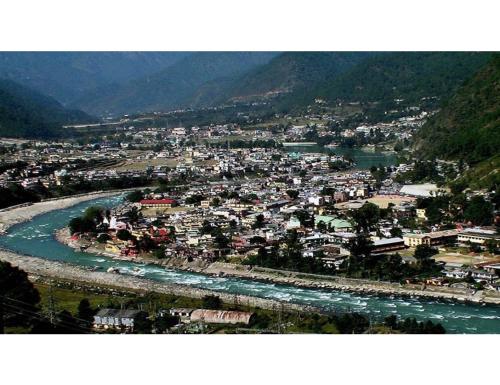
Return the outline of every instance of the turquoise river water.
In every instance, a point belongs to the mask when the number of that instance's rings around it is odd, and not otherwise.
[[[111,266],[119,268],[121,274],[132,274],[153,280],[181,284],[235,294],[241,294],[320,307],[335,311],[352,310],[380,320],[389,315],[396,314],[401,317],[414,317],[420,320],[428,319],[442,323],[448,333],[500,333],[500,306],[488,306],[411,298],[402,298],[350,293],[338,291],[303,288],[259,282],[236,278],[214,277],[194,273],[165,269],[159,266],[138,264],[76,251],[58,242],[54,237],[54,231],[67,225],[70,218],[80,215],[89,205],[111,207],[121,202],[122,196],[116,196],[88,201],[71,207],[46,213],[35,217],[32,221],[15,225],[9,229],[8,234],[0,237],[0,247],[24,254],[60,261],[82,266],[98,266],[105,270]]]

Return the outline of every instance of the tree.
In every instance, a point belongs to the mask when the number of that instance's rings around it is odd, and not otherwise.
[[[481,196],[474,196],[470,201],[466,208],[464,212],[464,216],[465,220],[469,221],[478,226],[491,225],[493,220],[493,209],[492,204],[488,202]]]
[[[346,313],[339,317],[336,317],[336,324],[339,331],[343,334],[358,334],[363,333],[369,328],[370,324],[369,320],[364,316],[358,313]]]
[[[178,324],[179,324],[180,321],[179,317],[166,314],[158,318],[157,316],[155,320],[154,321],[154,326],[156,333],[163,333],[168,329]]]
[[[319,231],[321,232],[325,232],[327,230],[327,226],[324,221],[319,221],[321,222],[318,222],[316,226]]]
[[[220,250],[221,249],[225,249],[229,246],[230,240],[227,236],[226,237],[218,227],[216,232],[214,232],[215,236],[214,238],[214,242]]]
[[[144,196],[141,190],[136,190],[129,193],[126,198],[129,202],[134,202],[132,203],[138,202],[143,199]]]
[[[153,256],[158,259],[164,259],[166,257],[165,254],[165,248],[164,246],[160,246],[160,247],[154,250],[153,252]]]
[[[90,323],[93,322],[93,318],[96,312],[91,306],[89,301],[87,298],[83,298],[80,302],[78,306],[77,314],[77,318],[87,321]]]
[[[202,298],[202,304],[203,308],[208,309],[217,310],[222,308],[222,301],[219,296],[211,295],[207,295]]]
[[[487,241],[486,242],[485,244],[487,249],[491,254],[500,254],[500,244],[498,241],[491,239]]]
[[[125,215],[129,220],[129,221],[133,223],[137,223],[142,214],[141,214],[137,208],[138,207],[132,207],[129,211],[125,213]]]
[[[100,234],[99,235],[97,238],[97,242],[102,244],[107,242],[107,241],[111,239],[111,238],[108,234],[104,233]]]
[[[350,277],[354,275],[362,270],[363,259],[367,259],[371,256],[372,242],[366,235],[360,234],[355,238],[350,240],[349,243],[348,248],[350,252],[350,256],[347,260],[347,273]]]
[[[393,227],[390,231],[391,236],[394,237],[402,237],[402,229],[398,227]]]
[[[103,218],[103,214],[104,210],[102,207],[96,206],[89,206],[85,211],[83,217],[84,220],[93,221],[91,222],[97,223],[101,222]]]
[[[30,317],[25,313],[28,311],[33,311],[40,300],[40,296],[38,291],[28,279],[27,273],[17,267],[12,266],[9,262],[0,261],[0,334],[4,333],[4,323],[16,325],[26,325],[29,321]]]
[[[305,210],[298,210],[293,214],[299,219],[301,226],[312,228],[313,226],[314,228],[314,219],[312,215],[308,212]]]
[[[300,193],[296,190],[287,190],[286,192],[289,197],[294,200],[298,198],[299,194]]]
[[[134,321],[134,328],[133,332],[136,334],[150,334],[152,329],[152,322],[149,318],[147,313],[143,312],[140,312],[136,317]]]
[[[363,206],[358,209],[351,212],[351,215],[354,220],[356,224],[356,229],[358,233],[363,232],[368,233],[378,222],[380,218],[380,210],[378,206],[370,202],[366,202]]]
[[[252,229],[259,229],[263,227],[264,227],[265,223],[263,214],[258,214],[256,217],[256,219],[252,226]]]
[[[123,229],[119,229],[116,234],[117,238],[123,241],[127,241],[133,238],[132,234],[127,230]]]
[[[430,258],[434,255],[437,254],[437,250],[427,245],[422,244],[417,246],[415,250],[414,255],[417,261],[417,265],[420,271],[425,272],[429,271],[434,267],[435,263],[433,259]]]
[[[93,221],[79,217],[78,217],[71,219],[68,225],[71,234],[79,233],[94,232],[96,228],[95,224]]]

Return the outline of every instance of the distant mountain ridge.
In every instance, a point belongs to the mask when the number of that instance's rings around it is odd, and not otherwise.
[[[36,138],[45,138],[56,137],[62,133],[62,125],[66,124],[86,122],[93,122],[97,121],[82,111],[65,109],[59,102],[52,98],[7,79],[0,79],[0,136],[11,137]]]
[[[117,114],[141,112],[148,112],[156,110],[174,109],[201,103],[194,103],[193,99],[202,87],[209,83],[214,82],[218,79],[233,79],[251,69],[266,63],[277,54],[272,52],[199,52],[188,56],[159,72],[115,86],[107,90],[92,91],[75,102],[73,106],[98,114],[104,114],[108,113]],[[203,97],[200,93],[199,98]]]
[[[287,52],[273,59],[270,63],[255,70],[243,77],[238,85],[232,90],[233,96],[239,97],[272,92],[290,92],[298,88],[304,88],[333,77],[346,70],[366,58],[371,53],[347,52]]]
[[[385,103],[403,99],[406,103],[418,102],[425,97],[435,97],[439,100],[451,96],[465,80],[472,76],[491,57],[491,53],[483,52],[284,52],[272,59],[267,63],[250,70],[237,77],[227,77],[203,84],[190,98],[184,100],[184,106],[194,107],[260,100],[267,100],[284,109],[301,108],[313,103],[315,99],[319,98],[332,103],[338,100],[354,102],[380,102]]]
[[[0,52],[0,78],[6,78],[43,93],[54,98],[65,105],[73,102],[91,89],[102,88],[114,83],[121,83],[159,71],[191,54],[187,52]]]
[[[322,82],[333,79],[375,53],[367,52],[285,52],[272,59],[269,63],[260,66],[236,79],[231,86],[226,89],[224,94],[219,97],[229,101],[271,97],[283,94],[300,93],[318,86]]]
[[[84,110],[92,114],[120,114],[190,107],[194,108],[256,100],[278,100],[283,107],[302,107],[312,103],[318,97],[330,101],[343,100],[367,102],[398,99],[416,100],[424,96],[446,97],[450,95],[488,59],[488,53],[458,52],[255,52],[0,52],[0,78],[7,78],[50,96],[65,105]]]

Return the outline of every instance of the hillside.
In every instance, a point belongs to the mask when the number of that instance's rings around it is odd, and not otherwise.
[[[101,88],[113,83],[122,83],[154,73],[167,67],[190,54],[183,52],[0,52],[0,78],[6,78],[36,90],[54,98],[63,104],[68,104],[81,97],[84,93],[96,88]]]
[[[278,56],[266,64],[244,75],[235,81],[231,88],[227,90],[224,97],[230,100],[238,100],[255,97],[262,97],[280,94],[299,93],[313,88],[326,81],[330,81],[373,54],[364,52],[287,52]]]
[[[189,106],[196,97],[198,90],[207,83],[220,79],[234,78],[260,65],[267,63],[277,53],[269,52],[199,52],[188,56],[161,71],[154,74],[106,89],[102,89],[95,92],[90,92],[73,104],[74,106],[94,114],[118,114],[170,109]]]
[[[396,99],[403,99],[407,102],[416,102],[422,98],[435,96],[439,98],[450,96],[467,79],[486,63],[491,55],[487,53],[461,52],[400,52],[396,53],[388,53],[368,58],[362,62],[331,81],[327,79],[309,93],[309,102],[317,96],[332,101],[337,100],[367,102],[392,101]]]
[[[438,157],[448,159],[462,160],[473,167],[467,174],[470,183],[476,183],[487,185],[498,184],[500,180],[498,172],[500,147],[500,55],[496,54],[481,70],[461,87],[443,106],[440,112],[431,118],[421,129],[416,139],[416,147],[423,156],[427,158]]]
[[[70,110],[66,109],[56,100],[14,82],[10,80],[0,79],[0,136],[11,137],[42,138],[53,137],[59,135],[62,124],[67,124],[81,122],[91,122],[96,120],[88,115],[78,110]]]

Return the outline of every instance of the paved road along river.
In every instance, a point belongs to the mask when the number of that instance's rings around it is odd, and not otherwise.
[[[32,221],[18,224],[11,227],[6,235],[0,237],[0,246],[12,251],[53,260],[63,261],[82,266],[97,266],[106,269],[112,266],[118,268],[122,274],[132,274],[154,280],[187,285],[235,294],[241,294],[326,308],[339,311],[352,310],[368,315],[374,319],[383,319],[386,315],[395,314],[402,317],[415,317],[420,320],[427,319],[439,322],[451,333],[500,333],[500,307],[448,302],[415,298],[402,298],[350,293],[330,290],[310,289],[259,282],[236,278],[221,278],[181,271],[169,270],[156,266],[137,264],[131,262],[119,261],[104,257],[75,251],[55,240],[54,231],[67,225],[69,218],[80,215],[89,205],[98,205],[110,207],[119,203],[122,198],[117,196],[92,200],[67,208],[49,212],[35,217]]]

